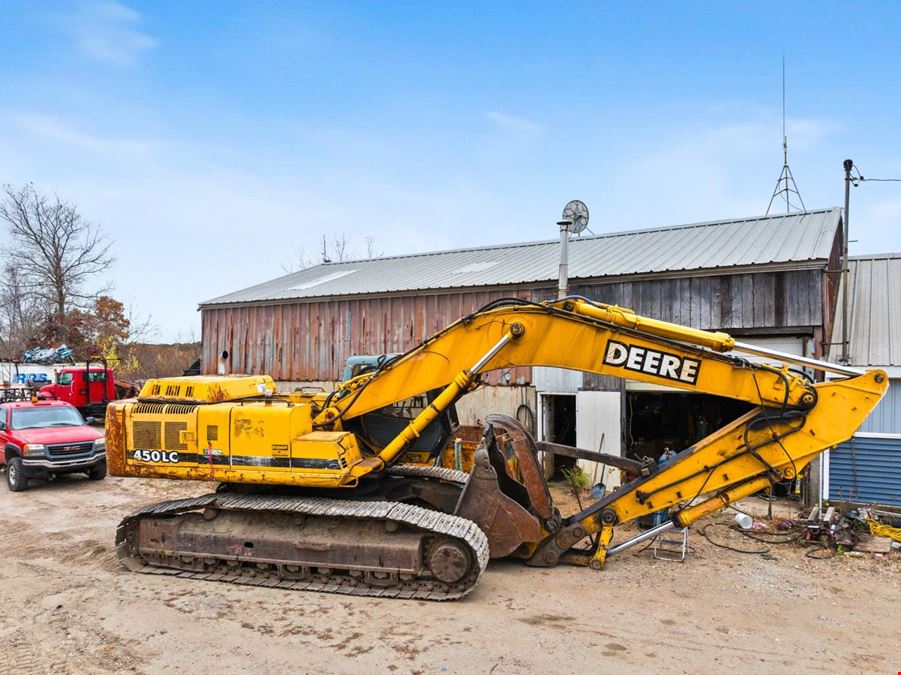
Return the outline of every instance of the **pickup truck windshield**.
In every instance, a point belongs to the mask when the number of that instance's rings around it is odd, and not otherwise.
[[[21,408],[12,410],[11,428],[21,430],[25,429],[64,426],[82,426],[84,421],[79,412],[74,408],[66,406],[56,406],[43,408]]]

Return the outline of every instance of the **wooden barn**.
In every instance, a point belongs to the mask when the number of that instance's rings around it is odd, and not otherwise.
[[[286,388],[304,385],[331,386],[339,377],[347,356],[404,352],[449,323],[497,298],[512,297],[539,300],[555,296],[560,252],[558,241],[543,241],[321,264],[201,303],[204,373],[216,373],[218,355],[229,352],[229,371],[271,375]],[[570,243],[569,273],[571,293],[632,309],[643,315],[699,328],[726,331],[746,342],[820,359],[827,355],[836,301],[841,233],[841,209],[833,208],[810,212],[708,222],[575,238]],[[475,423],[491,411],[511,413],[532,426],[540,438],[607,452],[656,456],[667,446],[678,450],[744,411],[740,405],[728,400],[557,369],[537,368],[491,373],[486,385],[459,405],[463,423]]]

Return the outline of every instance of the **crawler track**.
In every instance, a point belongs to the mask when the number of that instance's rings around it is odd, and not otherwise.
[[[312,497],[244,495],[225,492],[153,504],[133,512],[119,524],[116,535],[117,553],[131,571],[258,586],[364,596],[443,600],[459,599],[471,591],[489,560],[488,542],[484,534],[471,520],[408,504],[382,501],[358,501]],[[413,560],[409,566],[377,568],[371,564],[377,552],[392,542],[392,534],[400,532],[394,549]],[[251,539],[268,524],[276,532],[278,556],[266,555],[263,544],[253,550]],[[456,482],[457,477],[427,469],[428,477]],[[313,559],[327,554],[332,556],[327,564]],[[335,536],[334,543],[322,543],[322,536]],[[310,539],[309,531],[319,532],[320,539]],[[185,535],[180,526],[190,529]]]
[[[433,479],[461,485],[465,484],[468,477],[468,473],[454,469],[439,467],[414,465],[408,464],[398,464],[387,469],[386,474],[394,476],[398,476]]]

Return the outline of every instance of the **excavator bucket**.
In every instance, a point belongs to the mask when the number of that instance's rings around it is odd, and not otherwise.
[[[488,538],[491,558],[510,556],[524,544],[538,542],[542,535],[542,525],[559,521],[559,516],[554,509],[528,432],[514,418],[491,414],[483,437],[475,453],[473,466],[454,513],[475,522]]]

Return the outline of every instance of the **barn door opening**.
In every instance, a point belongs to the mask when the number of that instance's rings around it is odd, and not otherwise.
[[[541,393],[540,439],[546,441],[572,446],[576,446],[576,396],[572,394],[549,394]],[[545,471],[551,480],[563,479],[563,470],[572,468],[575,464],[576,459],[557,455],[552,455],[543,459],[545,466]]]

